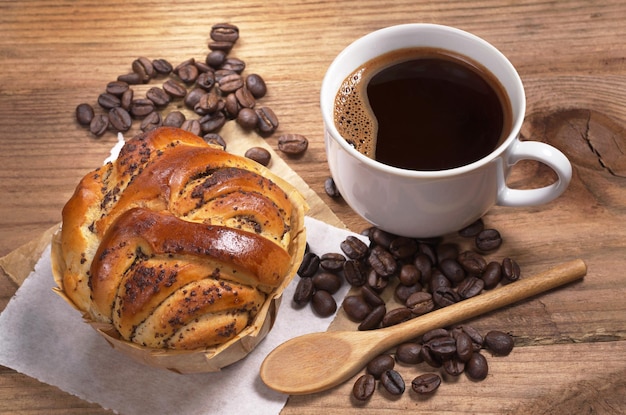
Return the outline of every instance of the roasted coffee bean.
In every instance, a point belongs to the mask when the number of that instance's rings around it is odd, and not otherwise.
[[[296,304],[301,306],[307,304],[311,299],[315,290],[314,285],[311,278],[300,278],[294,292],[293,300]]]
[[[419,242],[421,243],[418,243],[418,252],[419,252],[425,255],[429,258],[432,265],[434,266],[438,264],[438,260],[437,256],[436,251],[431,244],[423,242]]]
[[[218,112],[207,114],[203,116],[198,120],[200,124],[202,132],[206,134],[207,133],[215,132],[219,130],[223,127],[226,122],[226,118],[222,111],[218,111]],[[253,151],[255,157],[262,156],[260,163],[266,166],[269,163],[271,156],[268,150],[255,148],[254,150],[250,149],[249,151]]]
[[[132,71],[138,74],[142,77],[142,82],[145,83],[149,82],[152,77],[154,76],[155,72],[154,67],[151,60],[145,57],[139,57],[132,62]]]
[[[478,234],[475,238],[475,243],[477,248],[482,251],[491,251],[495,250],[500,247],[502,243],[502,239],[500,234],[497,230],[493,229],[485,229]]]
[[[401,303],[406,303],[406,302],[410,296],[417,292],[421,292],[422,288],[421,284],[417,283],[413,285],[407,286],[402,284],[398,284],[395,289],[394,294],[396,299]]]
[[[441,337],[436,337],[427,342],[424,346],[430,348],[430,353],[435,355],[437,357],[442,361],[452,358],[456,352],[456,341],[453,337],[447,336],[439,336]]]
[[[204,140],[209,144],[215,145],[221,147],[222,150],[226,150],[227,145],[225,141],[222,136],[216,133],[208,133],[203,136]]]
[[[240,75],[231,70],[225,69],[220,68],[215,71],[215,79],[218,84],[222,81],[221,80],[228,76],[234,76],[236,77]]]
[[[366,302],[362,296],[354,295],[349,295],[351,296],[346,296],[343,302],[342,307],[350,319],[354,321],[359,322],[363,321],[372,310],[371,306]]]
[[[121,103],[120,98],[115,95],[108,93],[103,93],[101,94],[100,94],[97,101],[98,101],[99,106],[107,110],[109,110],[112,108],[121,106]]]
[[[340,243],[340,249],[345,253],[348,258],[355,259],[359,259],[363,258],[367,255],[369,251],[369,247],[360,239],[351,235],[346,237],[346,239]]]
[[[236,73],[234,73],[221,77],[218,81],[218,85],[220,90],[225,94],[227,94],[235,91],[243,86],[243,81],[242,76]]]
[[[233,119],[237,118],[241,107],[234,93],[229,93],[224,99],[224,109],[228,118]],[[252,125],[249,129],[255,128],[256,124],[256,118],[255,121]],[[254,113],[255,118],[257,113]]]
[[[405,389],[405,383],[401,375],[395,370],[391,369],[386,371],[382,373],[380,380],[381,385],[392,395],[400,395],[404,393]]]
[[[478,352],[474,352],[471,358],[466,362],[465,367],[465,372],[471,379],[476,380],[481,380],[485,379],[488,373],[488,364],[486,359],[483,355]]]
[[[277,129],[279,124],[278,119],[275,114],[270,108],[266,107],[262,107],[255,110],[258,116],[257,127],[261,134],[268,135],[273,133]]]
[[[366,366],[366,371],[377,379],[380,379],[381,375],[386,371],[393,369],[395,365],[395,361],[393,357],[389,354],[381,354],[370,361]]]
[[[184,98],[184,104],[189,108],[194,109],[195,105],[199,102],[202,96],[206,93],[203,89],[199,88],[193,88],[188,92]]]
[[[112,81],[107,84],[106,88],[106,92],[113,95],[118,96],[120,96],[129,89],[129,84],[125,82],[121,81]]]
[[[180,128],[193,134],[200,136],[200,135],[202,131],[201,130],[200,124],[197,119],[192,119],[190,120],[185,120],[182,124]]]
[[[241,74],[245,68],[245,62],[240,59],[232,57],[227,57],[220,67],[220,69],[230,70],[236,73]]]
[[[187,95],[187,91],[184,86],[170,79],[164,82],[162,87],[165,92],[173,98],[183,98]],[[197,88],[195,94],[197,94],[198,98],[202,95],[203,91]],[[194,105],[189,105],[192,107]]]
[[[474,351],[473,343],[471,338],[463,331],[456,331],[453,336],[456,342],[456,355],[459,360],[463,362],[467,362],[471,357]]]
[[[445,307],[456,303],[460,301],[461,299],[459,295],[456,291],[451,288],[443,287],[438,287],[432,294],[434,303],[439,307]]]
[[[158,87],[151,87],[146,93],[146,97],[154,103],[158,107],[164,107],[170,103],[170,96],[162,89]]]
[[[461,361],[456,358],[452,358],[444,361],[443,366],[446,373],[453,376],[458,376],[462,374],[464,370],[465,366],[465,362]]]
[[[332,198],[336,198],[341,196],[341,195],[332,177],[329,177],[325,180],[324,187],[326,194]]]
[[[412,380],[411,386],[413,391],[421,395],[424,394],[430,394],[437,390],[441,383],[441,379],[440,376],[434,373],[427,373],[422,375],[418,376]]]
[[[406,306],[410,309],[414,315],[422,315],[434,310],[435,306],[431,294],[423,291],[419,291],[410,295],[405,302]]]
[[[440,262],[445,259],[458,259],[459,253],[459,248],[456,244],[452,243],[444,243],[436,247],[437,257]]]
[[[480,350],[482,347],[484,340],[483,336],[473,327],[467,325],[463,325],[458,327],[461,331],[468,335],[472,341],[473,346],[475,351]]]
[[[210,73],[214,74],[215,70],[214,68],[204,62],[202,62],[195,60],[194,64],[197,68],[199,72],[199,76],[203,74],[204,73]],[[198,80],[195,81],[198,82]]]
[[[366,271],[362,265],[360,261],[353,259],[349,259],[344,262],[343,269],[344,276],[347,282],[351,285],[357,287],[362,286],[366,283],[367,277]]]
[[[220,50],[212,50],[207,56],[205,61],[207,65],[208,65],[213,68],[219,68],[225,60],[226,58],[226,54],[224,51]]]
[[[367,276],[366,285],[373,289],[376,293],[382,293],[389,283],[388,277],[382,276],[376,273],[376,270],[370,269]]]
[[[389,251],[395,258],[402,259],[408,258],[416,253],[418,249],[418,246],[415,240],[410,238],[404,237],[397,237],[392,240],[389,246]]]
[[[155,106],[153,102],[146,98],[142,98],[138,99],[134,99],[131,103],[130,110],[131,115],[136,118],[142,118],[146,116],[155,110]]]
[[[256,104],[255,98],[253,96],[247,88],[247,87],[243,86],[235,91],[234,93],[238,103],[241,108],[253,108]]]
[[[133,89],[129,89],[124,92],[121,97],[120,102],[121,107],[128,111],[130,111],[130,107],[132,103],[134,97],[134,93]]]
[[[491,289],[496,287],[500,282],[502,277],[501,266],[498,262],[493,261],[488,263],[481,277],[484,282],[484,289]]]
[[[134,85],[141,84],[143,81],[143,77],[140,73],[131,72],[131,73],[120,75],[117,78],[118,81],[121,81],[126,83],[130,85]]]
[[[361,401],[365,401],[369,399],[373,394],[375,390],[376,384],[376,380],[373,375],[369,374],[364,374],[358,378],[353,387],[352,393],[355,399]]]
[[[425,344],[436,338],[446,337],[450,337],[450,335],[449,331],[443,328],[436,328],[438,329],[433,329],[428,331],[422,335],[422,342]]]
[[[367,262],[378,275],[384,277],[388,277],[396,273],[397,269],[397,263],[394,257],[390,252],[379,246],[375,246],[375,247],[371,249],[369,254],[367,258]]]
[[[502,277],[509,282],[517,281],[520,277],[521,273],[520,268],[517,262],[509,257],[503,259],[502,264]]]
[[[197,67],[192,63],[181,66],[177,68],[176,73],[181,81],[186,84],[191,84],[195,82],[199,75],[199,71]]]
[[[370,313],[362,320],[358,327],[359,331],[371,330],[379,328],[381,322],[386,313],[386,305],[379,305],[381,306],[374,307]]]
[[[162,126],[162,118],[159,112],[153,111],[144,118],[141,122],[140,127],[142,131],[146,132]]]
[[[441,271],[452,283],[457,284],[464,280],[466,276],[466,272],[456,259],[446,259],[441,261],[439,265]]]
[[[237,41],[239,37],[239,31],[238,27],[232,24],[226,23],[220,23],[212,26],[210,34],[211,39],[218,41],[225,41],[233,43]]]
[[[304,255],[301,263],[297,272],[298,275],[303,278],[312,278],[317,272],[319,268],[320,260],[319,256],[312,252],[308,252],[304,254]]]
[[[214,92],[209,92],[202,95],[194,106],[194,112],[201,115],[212,114],[217,112],[224,108],[224,102],[218,94]]]
[[[432,353],[431,352],[430,348],[426,345],[422,345],[420,352],[422,358],[425,363],[434,368],[438,368],[442,367],[443,363],[439,357]]]
[[[89,129],[91,133],[97,137],[101,136],[108,130],[109,124],[108,116],[103,114],[96,114],[92,119],[89,125]]]
[[[473,251],[464,251],[458,255],[457,260],[458,262],[463,268],[467,273],[477,276],[483,273],[487,264],[485,258],[481,255]]]
[[[255,98],[259,99],[266,95],[267,89],[266,84],[262,77],[257,74],[250,74],[245,78],[245,83],[247,87]]]
[[[420,353],[421,349],[421,344],[414,342],[407,342],[401,344],[397,346],[395,356],[397,361],[401,363],[410,364],[417,364],[422,363],[423,359]]]
[[[452,284],[450,280],[438,269],[433,269],[431,277],[429,283],[430,292],[433,293],[440,288],[451,288]]]
[[[403,264],[400,270],[399,279],[401,284],[408,286],[415,285],[421,281],[421,273],[414,264]]]
[[[208,91],[214,86],[215,82],[215,76],[213,72],[203,72],[198,75],[198,76],[196,80],[196,85],[201,88],[207,91]]]
[[[208,43],[208,48],[213,51],[222,51],[226,53],[228,53],[232,48],[234,44],[233,42],[223,41],[216,41]]]
[[[414,315],[410,309],[406,307],[399,307],[391,310],[386,313],[381,322],[382,327],[387,327],[402,323],[414,317]]]
[[[301,155],[307,150],[308,146],[308,139],[304,136],[300,134],[283,134],[278,139],[278,146],[279,150],[288,155],[295,156]]]
[[[342,285],[342,279],[337,275],[333,273],[327,272],[316,273],[312,278],[314,285],[317,290],[323,290],[328,292],[332,294],[336,293]]]
[[[470,276],[459,283],[457,287],[457,291],[461,298],[462,299],[467,299],[475,296],[481,293],[484,288],[484,281],[478,277]]]
[[[386,249],[389,249],[393,241],[398,238],[398,236],[374,227],[371,232],[370,238],[373,242],[382,247]],[[396,243],[396,249],[398,249],[402,241]]]
[[[480,218],[476,220],[476,221],[462,229],[458,232],[460,236],[465,237],[474,237],[478,235],[484,228],[484,224],[483,220]]]
[[[511,353],[514,346],[514,342],[513,338],[509,334],[496,330],[492,330],[487,333],[484,337],[484,346],[494,353],[496,355],[505,356]]]
[[[320,256],[320,265],[324,270],[336,272],[343,270],[343,265],[346,259],[343,254],[337,253],[326,253]]]
[[[132,120],[130,114],[126,110],[121,107],[115,107],[110,109],[108,116],[110,125],[115,131],[120,132],[125,132],[129,130],[132,124]]]
[[[382,305],[385,305],[385,301],[381,298],[379,294],[375,292],[372,288],[367,285],[360,286],[361,295],[364,299],[370,306],[375,307]]]
[[[182,112],[178,111],[172,111],[167,115],[163,121],[163,125],[173,127],[180,128],[183,123],[186,119],[185,115]]]
[[[237,122],[243,129],[249,130],[253,129],[257,126],[259,118],[255,110],[248,108],[242,108],[239,112],[237,116]]]
[[[88,126],[94,117],[95,114],[92,106],[86,103],[81,103],[76,108],[76,118],[79,124],[86,126]]]
[[[326,291],[322,290],[317,290],[313,295],[311,302],[313,310],[321,317],[327,317],[332,315],[337,309],[337,305],[335,300],[331,294]]]
[[[165,59],[159,58],[161,59],[156,59],[152,61],[153,69],[154,67],[155,72],[161,75],[168,75],[172,72],[173,68],[173,67],[170,62]]]
[[[414,257],[413,264],[420,272],[421,276],[420,283],[424,285],[430,284],[432,273],[432,264],[428,256],[424,254],[418,254]]]

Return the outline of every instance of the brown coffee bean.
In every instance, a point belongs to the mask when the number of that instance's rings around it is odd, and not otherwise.
[[[324,187],[326,194],[332,198],[336,198],[341,196],[341,195],[332,177],[329,177],[325,180]]]
[[[465,362],[461,361],[454,357],[443,362],[443,367],[446,373],[453,376],[457,376],[461,375],[464,371],[465,367]]]
[[[108,116],[109,121],[110,125],[115,131],[120,132],[125,132],[129,130],[132,124],[132,120],[130,114],[126,110],[121,107],[115,107],[110,109]]]
[[[420,271],[421,277],[420,283],[423,285],[426,285],[430,283],[432,274],[432,264],[428,256],[420,253],[415,256],[413,261],[413,265]]]
[[[370,269],[367,276],[366,285],[370,287],[374,291],[378,293],[382,293],[389,283],[388,277],[378,275],[374,269]]]
[[[288,155],[293,156],[297,156],[303,154],[307,150],[308,146],[308,140],[305,136],[298,134],[283,134],[278,139],[278,146],[279,150]]]
[[[358,259],[365,258],[369,251],[369,246],[360,239],[351,235],[346,237],[346,239],[340,243],[340,249],[345,253],[348,258],[354,259]]]
[[[398,265],[394,257],[390,252],[379,246],[375,246],[375,247],[371,249],[369,254],[367,257],[367,262],[378,275],[384,277],[388,277],[396,273]],[[363,246],[367,247],[366,246],[363,242]]]
[[[106,92],[113,95],[118,96],[120,96],[129,89],[129,84],[125,82],[121,81],[112,81],[107,84],[106,88]]]
[[[220,50],[212,50],[207,56],[205,61],[207,65],[208,65],[213,68],[219,68],[225,60],[226,58],[226,54],[224,51]]]
[[[200,136],[201,132],[201,128],[199,123],[197,119],[193,119],[189,120],[185,120],[182,124],[180,128],[193,134]]]
[[[253,108],[256,104],[255,98],[253,96],[247,88],[247,87],[243,86],[235,91],[234,94],[240,108]]]
[[[223,41],[216,41],[208,43],[208,48],[213,51],[222,51],[226,53],[228,53],[232,48],[234,44],[233,42]]]
[[[172,111],[167,115],[163,121],[163,125],[165,126],[169,126],[173,127],[180,128],[183,123],[186,119],[185,115],[182,112],[178,111]]]
[[[317,272],[319,268],[320,260],[319,256],[312,252],[306,252],[303,257],[302,261],[297,272],[298,275],[303,278],[312,278]]]
[[[483,220],[480,218],[476,220],[476,221],[462,229],[458,232],[460,236],[465,237],[474,237],[478,235],[484,228],[484,224]]]
[[[76,108],[76,118],[79,124],[84,126],[88,126],[91,122],[95,114],[92,106],[86,103],[81,103]]]
[[[224,109],[229,119],[236,119],[241,108],[241,107],[234,93],[229,93],[224,99]],[[256,125],[256,120],[254,124],[250,129],[254,128]],[[256,117],[256,112],[255,115]]]
[[[410,295],[405,302],[406,306],[410,309],[414,315],[422,315],[434,310],[435,306],[431,294],[426,292],[419,291]]]
[[[248,108],[242,108],[238,113],[236,120],[239,125],[246,130],[251,130],[257,127],[258,120],[258,116],[255,110]]]
[[[370,235],[370,239],[376,244],[386,249],[390,249],[391,243],[399,237],[395,235],[378,228],[374,227],[371,231]],[[398,249],[398,246],[395,248]]]
[[[201,88],[207,91],[211,90],[215,83],[215,76],[213,72],[203,72],[198,75],[198,76],[196,80],[196,85]]]
[[[186,84],[191,84],[195,82],[199,75],[199,70],[195,64],[191,63],[177,68],[176,73],[181,81]]]
[[[419,252],[426,255],[430,260],[430,261],[433,266],[438,264],[438,260],[437,256],[436,251],[430,243],[423,242],[419,242],[421,243],[418,243],[418,252]]]
[[[477,276],[483,273],[485,268],[487,264],[485,258],[481,255],[473,251],[464,251],[458,255],[457,260],[458,262],[463,268],[467,273]]]
[[[147,115],[141,122],[140,127],[142,131],[146,132],[162,126],[162,118],[159,112],[155,111]]]
[[[212,145],[219,146],[222,150],[226,150],[227,145],[225,141],[222,136],[216,133],[208,133],[203,136],[203,138],[207,143]]]
[[[134,93],[133,89],[129,89],[124,92],[121,97],[120,102],[121,107],[128,111],[130,111],[130,107],[132,103],[134,97]]]
[[[142,74],[131,72],[131,73],[120,75],[117,78],[118,81],[121,81],[126,83],[130,85],[135,85],[140,84],[143,82],[143,78]]]
[[[173,98],[183,98],[187,95],[187,91],[184,86],[170,79],[164,82],[162,86],[163,89],[167,94]],[[199,88],[197,92],[199,98],[203,92]]]
[[[431,293],[434,293],[437,289],[442,288],[451,288],[452,284],[450,280],[443,275],[443,273],[438,269],[433,269],[431,277],[429,282],[429,286]]]
[[[456,330],[460,330],[469,336],[472,341],[474,351],[481,350],[484,340],[483,336],[473,327],[467,325],[457,326]]]
[[[202,132],[206,134],[207,133],[215,132],[219,130],[223,127],[226,122],[226,118],[222,111],[217,112],[204,115],[198,120],[200,124]],[[270,154],[268,150],[263,149],[263,161],[269,163]]]
[[[265,96],[267,92],[267,88],[265,82],[262,77],[257,74],[250,74],[245,78],[245,83],[247,87],[255,98],[259,99]]]
[[[459,248],[457,244],[451,243],[444,243],[436,247],[437,257],[440,262],[445,259],[456,259],[459,255]]]
[[[146,97],[154,103],[158,107],[164,107],[170,103],[170,96],[162,89],[158,87],[151,87],[146,93]]]
[[[134,99],[131,103],[130,110],[131,115],[136,118],[142,118],[146,116],[155,110],[155,106],[153,102],[146,98],[142,98],[138,99]]]
[[[214,68],[204,62],[202,62],[195,60],[194,64],[197,68],[199,72],[199,77],[204,73],[210,73],[214,74],[215,70]],[[195,81],[198,82],[198,79]]]
[[[465,367],[465,372],[471,379],[476,380],[481,380],[485,379],[488,373],[488,365],[487,361],[483,355],[478,352],[474,352],[471,358],[466,362]]]
[[[234,72],[238,74],[241,74],[245,68],[245,62],[240,59],[232,57],[227,57],[220,67],[220,69],[229,70]]]
[[[386,313],[381,322],[382,327],[387,327],[402,323],[409,320],[415,316],[410,309],[406,307],[399,307],[391,310]]]
[[[97,137],[102,136],[106,132],[109,127],[109,123],[108,116],[103,114],[96,114],[92,119],[89,125],[89,129],[91,133]]]
[[[154,68],[155,72],[161,75],[168,75],[172,72],[173,68],[173,67],[170,62],[165,59],[156,59],[152,61],[152,64]]]
[[[411,384],[412,390],[420,395],[425,394],[430,394],[437,390],[441,383],[441,379],[440,376],[434,373],[428,373],[421,375],[414,378]]]
[[[452,337],[446,336],[444,337],[436,337],[429,341],[424,346],[429,348],[431,353],[438,357],[442,361],[450,359],[455,355],[456,351],[456,340]]]
[[[463,362],[467,362],[471,357],[474,351],[473,343],[471,339],[465,332],[461,331],[457,331],[452,335],[456,342],[456,357],[459,361]]]
[[[437,306],[442,308],[456,303],[460,301],[461,299],[459,295],[456,291],[451,288],[445,287],[439,287],[432,293],[434,302]]]
[[[262,107],[255,110],[258,116],[257,127],[260,133],[264,135],[269,135],[273,133],[278,127],[279,123],[278,119],[275,114],[270,108],[266,107]]]
[[[313,276],[312,278],[314,285],[317,290],[323,290],[328,292],[332,294],[336,293],[342,285],[342,279],[337,275],[333,273],[327,272],[322,272]]]
[[[436,328],[438,329],[433,329],[428,331],[422,335],[422,342],[425,344],[436,338],[446,337],[450,337],[450,335],[449,331],[443,328]]]
[[[505,356],[511,353],[514,346],[514,342],[513,338],[509,334],[496,330],[492,330],[487,333],[484,337],[484,346],[494,353],[496,355]]]
[[[457,291],[461,298],[462,299],[467,299],[475,296],[480,294],[484,288],[484,281],[477,277],[473,276],[469,276],[459,283],[457,287]]]
[[[354,321],[359,322],[363,321],[372,310],[369,304],[364,300],[362,296],[354,295],[349,295],[351,296],[346,296],[343,302],[342,307],[350,319]]]
[[[364,285],[360,287],[361,296],[370,306],[375,307],[382,305],[385,305],[385,301],[381,298],[379,294],[374,291],[369,285]]]
[[[109,110],[112,108],[121,106],[121,103],[120,98],[115,95],[108,93],[103,93],[101,94],[100,94],[97,101],[100,106],[101,107],[107,110]]]
[[[457,284],[461,282],[466,276],[466,272],[456,259],[446,259],[441,261],[439,265],[441,272],[453,283]]]
[[[482,251],[491,251],[495,250],[500,247],[502,243],[502,239],[500,234],[497,230],[493,229],[485,229],[478,234],[475,238],[475,243],[477,248]]]
[[[149,82],[152,77],[154,76],[155,72],[154,67],[151,60],[145,57],[139,57],[132,62],[132,68],[133,72],[139,74],[142,78],[142,82],[145,83]]]
[[[359,331],[371,330],[379,328],[381,322],[386,313],[386,305],[379,305],[381,306],[374,307],[370,313],[362,320],[358,327]]]
[[[204,94],[200,97],[198,101],[194,106],[194,112],[201,115],[212,114],[217,112],[224,108],[224,101],[217,93],[212,91]]]
[[[220,23],[212,26],[210,34],[211,39],[218,41],[224,41],[233,43],[237,41],[239,37],[239,31],[238,27],[232,24],[226,23]]]
[[[344,276],[347,282],[351,285],[357,287],[362,286],[366,283],[367,279],[367,274],[365,270],[360,261],[352,259],[344,261],[343,270]]]
[[[422,288],[421,284],[417,283],[413,285],[407,286],[402,284],[398,284],[395,289],[394,294],[396,299],[401,303],[406,303],[406,302],[410,296],[417,292],[421,292]]]
[[[392,240],[389,246],[389,251],[395,258],[402,259],[408,258],[416,253],[418,249],[418,246],[414,239],[409,238],[405,237],[397,237]]]
[[[496,287],[500,282],[502,277],[501,268],[502,270],[500,263],[493,261],[488,263],[481,277],[484,282],[484,289],[491,289]]]
[[[415,342],[407,342],[401,344],[397,346],[395,355],[398,362],[408,364],[417,364],[422,363],[423,359],[420,353],[421,349],[421,345]]]
[[[434,368],[438,368],[442,367],[443,363],[435,354],[431,353],[431,352],[430,348],[426,345],[422,345],[420,352],[422,358],[425,363]]]
[[[516,261],[508,257],[503,259],[502,264],[502,277],[508,281],[508,282],[512,282],[517,281],[520,277],[521,273],[519,265]]]
[[[399,279],[401,284],[408,286],[414,285],[420,282],[421,278],[421,273],[414,264],[405,264],[400,268]]]
[[[331,294],[325,291],[321,290],[317,290],[313,295],[311,302],[313,310],[321,317],[327,317],[332,315],[337,310],[337,306],[336,302]]]
[[[315,290],[314,289],[314,285],[311,278],[300,278],[294,292],[293,301],[298,305],[302,306],[308,303],[311,299]]]
[[[236,73],[232,73],[222,77],[218,81],[218,85],[220,90],[225,94],[229,93],[234,92],[243,86],[243,81],[242,76]]]
[[[338,253],[324,253],[320,258],[320,266],[327,271],[331,271],[336,272],[341,271],[345,262],[346,258],[342,254]]]
[[[377,379],[379,379],[385,371],[393,369],[395,365],[395,361],[393,357],[389,354],[381,354],[370,361],[366,366],[366,371]]]
[[[405,389],[405,383],[401,375],[395,370],[391,369],[383,372],[380,378],[380,382],[387,392],[388,392],[392,395],[400,395],[404,393]]]
[[[373,375],[369,374],[364,374],[358,378],[353,387],[352,393],[355,399],[361,401],[365,401],[369,399],[373,394],[375,390],[376,384],[376,380]]]
[[[183,102],[189,108],[194,109],[195,105],[199,102],[202,96],[206,93],[203,89],[199,88],[192,88],[186,95]]]

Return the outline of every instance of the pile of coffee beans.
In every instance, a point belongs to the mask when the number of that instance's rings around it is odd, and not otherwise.
[[[78,123],[87,128],[97,138],[109,131],[115,133],[128,131],[135,122],[139,122],[141,131],[148,131],[161,126],[171,126],[181,128],[202,137],[208,142],[225,147],[225,142],[218,132],[227,121],[233,120],[246,130],[256,130],[261,136],[266,137],[274,133],[280,124],[272,108],[257,105],[257,101],[266,95],[267,87],[263,78],[255,73],[244,75],[246,64],[243,60],[228,55],[239,38],[239,27],[228,23],[222,23],[212,26],[208,45],[209,51],[204,60],[188,59],[175,66],[163,58],[151,59],[141,56],[131,63],[131,72],[118,76],[116,80],[108,83],[104,91],[98,97],[96,107],[84,102],[78,105],[75,112]],[[289,155],[300,155],[308,147],[308,140],[303,135],[287,134],[279,139],[279,149]],[[145,85],[156,81],[162,82],[160,86],[133,88],[134,86]],[[180,110],[182,105],[186,109],[187,116]],[[171,104],[180,109],[168,110]],[[138,89],[147,91],[139,96]]]
[[[353,397],[359,401],[366,401],[372,396],[378,382],[389,395],[396,396],[404,393],[406,386],[405,380],[395,368],[396,363],[406,365],[418,365],[424,362],[430,370],[413,378],[409,387],[418,395],[425,395],[434,393],[448,375],[455,378],[464,373],[472,380],[477,381],[485,379],[488,373],[488,362],[481,350],[485,349],[498,356],[506,356],[511,352],[514,345],[513,339],[509,334],[496,330],[490,331],[484,336],[471,326],[461,325],[448,330],[442,328],[429,331],[419,339],[398,345],[393,353],[384,353],[371,360],[367,365],[364,374],[357,378],[352,390]],[[444,371],[441,375],[431,370],[438,369]]]

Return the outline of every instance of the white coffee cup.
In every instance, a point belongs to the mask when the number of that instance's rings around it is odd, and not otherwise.
[[[571,164],[561,151],[545,143],[519,140],[519,134],[525,114],[525,97],[523,85],[517,71],[505,56],[494,47],[479,37],[458,29],[434,24],[404,24],[375,31],[355,41],[340,53],[328,68],[321,87],[321,108],[325,129],[325,145],[330,172],[341,195],[354,211],[375,226],[397,235],[412,237],[429,237],[440,236],[460,230],[484,215],[494,205],[517,207],[538,205],[552,201],[564,192],[571,180]],[[391,51],[411,47],[427,47],[444,49],[467,57],[481,64],[499,80],[508,95],[512,109],[512,126],[506,139],[492,152],[478,161],[460,167],[436,171],[421,171],[402,169],[381,163],[360,153],[342,137],[335,126],[333,113],[336,94],[345,78],[365,63],[376,57]],[[559,180],[545,187],[521,190],[508,187],[506,181],[512,166],[522,160],[534,160],[545,164],[556,172]]]

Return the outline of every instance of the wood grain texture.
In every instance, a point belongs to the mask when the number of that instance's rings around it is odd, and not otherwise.
[[[622,0],[510,1],[506,0],[452,1],[401,0],[392,2],[369,1],[211,1],[30,1],[0,1],[0,257],[36,238],[60,220],[60,210],[83,174],[100,164],[116,140],[112,133],[96,140],[74,122],[74,108],[81,102],[95,103],[107,82],[128,71],[136,57],[165,58],[174,63],[206,56],[210,25],[226,21],[239,25],[242,37],[231,54],[246,61],[248,73],[259,73],[267,80],[269,93],[262,103],[274,109],[280,120],[279,131],[265,142],[275,148],[280,133],[302,133],[310,139],[309,151],[299,159],[284,157],[287,162],[351,229],[359,231],[368,225],[345,204],[324,195],[324,181],[328,175],[319,107],[319,90],[324,72],[336,54],[356,38],[380,27],[409,22],[427,22],[451,25],[475,33],[498,47],[516,66],[525,85],[528,105],[522,137],[551,143],[565,152],[574,165],[572,184],[561,198],[545,206],[519,209],[493,208],[485,218],[487,224],[500,230],[506,242],[494,257],[514,256],[528,276],[559,262],[582,257],[590,268],[584,282],[471,321],[478,328],[512,331],[518,346],[509,357],[489,359],[492,371],[487,380],[475,384],[464,377],[444,384],[433,398],[423,400],[407,393],[397,400],[378,393],[364,406],[350,400],[350,382],[326,392],[290,398],[283,414],[354,413],[396,413],[401,410],[418,410],[422,413],[581,413],[614,414],[626,412],[626,362],[625,288],[626,214],[626,5]],[[8,369],[0,367],[0,413],[42,414],[73,413],[111,413]],[[519,163],[509,182],[520,188],[552,181],[552,173],[536,163]],[[0,277],[0,305],[3,309],[17,287],[5,277]],[[331,328],[355,327],[341,312]],[[407,377],[417,372],[415,368],[402,368]]]

